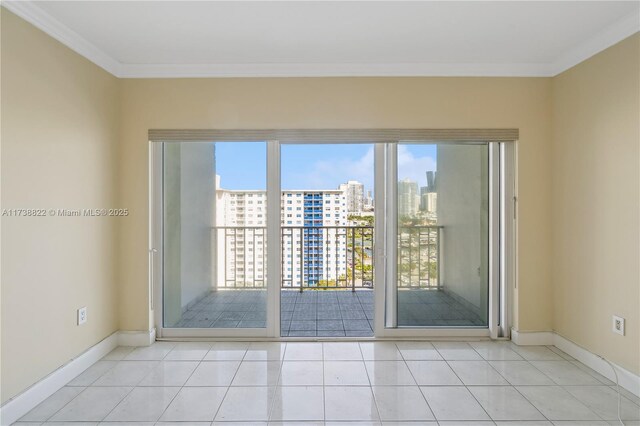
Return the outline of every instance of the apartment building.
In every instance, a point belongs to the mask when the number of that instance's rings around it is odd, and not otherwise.
[[[339,185],[339,189],[344,192],[346,199],[347,212],[351,213],[357,213],[363,211],[366,199],[364,189],[364,184],[354,180],[350,180],[343,184]]]
[[[330,282],[345,278],[347,270],[347,236],[344,228],[347,224],[347,197],[343,189],[333,190],[301,190],[281,191],[282,260],[282,281],[284,287],[295,287],[305,283],[312,287],[323,281]],[[215,247],[217,287],[264,287],[266,274],[266,252],[267,248],[266,233],[266,191],[254,190],[229,190],[221,188],[216,177],[215,225],[212,231],[212,243]]]

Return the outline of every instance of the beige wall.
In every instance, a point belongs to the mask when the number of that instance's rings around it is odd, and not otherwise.
[[[122,149],[119,163],[121,179],[119,204],[130,208],[133,214],[122,222],[120,252],[121,328],[131,330],[147,329],[154,321],[148,310],[147,260],[148,180],[148,152],[147,133],[150,128],[497,128],[519,128],[521,137],[519,147],[519,188],[520,192],[519,253],[518,326],[524,330],[552,330],[552,319],[550,261],[551,238],[550,207],[550,166],[548,156],[551,144],[551,80],[546,78],[292,78],[230,79],[128,79],[122,81],[121,138]]]
[[[558,333],[638,374],[640,370],[640,229],[639,225],[640,159],[640,35],[636,34],[553,79],[553,122],[554,142],[550,155],[552,162],[552,256],[554,292],[554,328]],[[627,335],[622,337],[611,332],[613,313],[626,318]]]
[[[116,184],[115,180],[119,91],[118,80],[1,7],[1,176],[2,208],[65,208],[69,209],[115,207]],[[116,219],[79,217],[48,217],[20,218],[2,217],[2,288],[2,338],[1,401],[5,401],[118,329],[115,276]],[[76,308],[88,306],[88,322],[80,327],[76,325]]]

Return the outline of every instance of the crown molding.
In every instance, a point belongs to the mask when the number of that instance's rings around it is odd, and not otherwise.
[[[592,37],[579,44],[565,53],[550,66],[551,76],[555,76],[569,69],[634,34],[640,30],[640,15],[634,13],[619,20],[604,29]]]
[[[635,13],[616,22],[589,39],[579,44],[552,63],[520,63],[516,64],[504,63],[491,64],[473,63],[325,63],[255,63],[207,64],[137,64],[121,63],[41,9],[33,1],[3,0],[1,5],[118,78],[218,78],[241,77],[552,77],[561,73],[639,31],[640,31],[640,17]]]
[[[119,76],[121,64],[116,60],[107,54],[76,32],[72,30],[44,11],[31,1],[4,0],[1,5],[13,13],[25,20],[79,54],[105,70],[115,76]]]
[[[392,77],[443,77],[447,76],[464,77],[517,77],[521,76],[536,77],[549,76],[550,68],[545,64],[474,64],[444,63],[317,63],[252,63],[245,64],[122,64],[120,71],[120,77],[127,78],[167,78],[246,77]]]

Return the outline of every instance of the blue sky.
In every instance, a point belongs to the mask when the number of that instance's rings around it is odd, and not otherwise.
[[[365,184],[365,190],[373,190],[374,168],[373,144],[282,144],[281,149],[281,180],[283,189],[337,189],[338,185],[349,180],[357,180]],[[266,189],[266,143],[262,142],[248,143],[216,142],[216,173],[221,176],[221,187],[228,189]],[[398,175],[400,179],[409,178],[417,181],[421,186],[426,184],[425,171],[436,170],[436,145],[402,145],[398,146]]]

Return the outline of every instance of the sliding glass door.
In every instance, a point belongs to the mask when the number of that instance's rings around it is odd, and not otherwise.
[[[508,336],[508,284],[513,281],[513,145],[507,142],[406,140],[368,142],[351,143],[299,143],[294,141],[204,142],[152,142],[152,189],[151,210],[155,213],[150,232],[150,280],[155,289],[151,302],[160,337],[268,337],[275,338],[481,336]]]
[[[489,270],[489,229],[488,144],[428,143],[402,143],[397,145],[397,210],[395,227],[397,231],[397,327],[488,327]]]
[[[162,144],[161,155],[162,205],[162,327],[165,335],[202,335],[241,336],[245,335],[266,336],[269,306],[267,289],[270,277],[268,269],[269,244],[268,237],[267,142],[175,142]],[[279,271],[274,271],[274,279],[278,279]]]

